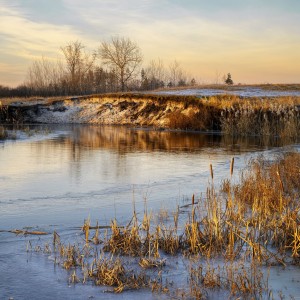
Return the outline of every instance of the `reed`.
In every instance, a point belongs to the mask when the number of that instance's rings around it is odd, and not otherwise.
[[[271,162],[261,157],[249,162],[248,168],[241,173],[239,182],[235,184],[231,181],[235,160],[231,159],[229,179],[224,182],[222,191],[216,192],[213,182],[208,186],[205,196],[198,199],[192,198],[192,204],[183,207],[191,209],[184,215],[179,207],[173,214],[173,218],[158,218],[159,223],[155,224],[146,209],[140,221],[134,209],[132,220],[124,227],[118,225],[117,220],[113,220],[110,226],[91,226],[89,219],[85,221],[82,230],[83,240],[82,245],[64,245],[56,231],[53,235],[52,248],[50,242],[44,249],[45,253],[54,252],[57,257],[55,261],[70,272],[70,282],[74,283],[79,282],[84,283],[91,280],[97,285],[111,286],[114,292],[118,293],[128,289],[148,288],[157,293],[167,293],[172,297],[179,293],[181,298],[205,299],[209,291],[222,290],[227,292],[230,297],[240,298],[267,299],[271,294],[268,285],[268,279],[263,269],[277,265],[285,266],[289,264],[300,265],[300,230],[299,225],[300,203],[300,153],[292,152],[278,157]],[[180,291],[163,281],[162,275],[172,255],[189,261],[188,276],[189,287]],[[43,247],[38,248],[28,244],[27,251],[35,249],[43,253]],[[132,259],[132,269],[128,268],[123,258]],[[107,230],[108,234],[101,233],[103,229]],[[214,259],[222,262],[216,265]],[[213,170],[210,175],[213,181]],[[95,230],[93,237],[91,232]]]
[[[8,133],[3,126],[0,126],[0,140],[3,140],[7,138],[8,137]]]
[[[111,237],[105,242],[104,247],[104,251],[108,251],[113,253],[125,255],[140,256],[140,250],[142,245],[141,240],[139,233],[139,229],[135,215],[133,216],[134,221],[132,226],[129,225],[124,228],[119,227],[116,220],[113,221],[111,225]]]
[[[291,139],[296,139],[299,137],[300,127],[300,110],[298,105],[288,103],[282,104],[277,103],[271,103],[258,106],[256,102],[253,103],[249,102],[242,102],[230,107],[223,109],[221,113],[221,131],[226,134],[237,136],[274,136]]]
[[[111,258],[99,258],[95,264],[95,268],[90,275],[93,279],[96,285],[101,285],[114,287],[114,292],[119,293],[126,289],[139,289],[148,286],[148,279],[145,275],[141,274],[136,274],[131,271],[126,269],[121,259],[119,258],[115,259]]]

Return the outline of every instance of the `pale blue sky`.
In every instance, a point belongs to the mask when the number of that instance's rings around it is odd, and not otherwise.
[[[97,48],[100,42],[116,35],[129,37],[138,43],[144,55],[144,64],[159,57],[164,61],[166,66],[175,59],[191,74],[203,82],[214,82],[217,73],[223,74],[231,71],[234,81],[245,83],[286,82],[300,82],[300,0],[246,0],[242,1],[232,0],[172,0],[52,0],[0,0],[0,84],[15,85],[23,82],[30,63],[42,56],[56,59],[60,54],[59,48],[70,41],[79,40],[91,51]]]

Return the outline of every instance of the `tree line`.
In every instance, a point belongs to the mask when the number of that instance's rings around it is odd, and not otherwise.
[[[79,41],[72,41],[59,48],[63,59],[51,60],[43,57],[33,62],[30,66],[24,83],[16,88],[12,88],[0,85],[0,96],[5,97],[11,97],[18,96],[23,97],[40,96],[86,95],[84,94],[103,93],[125,91],[152,90],[165,87],[171,87],[191,85],[196,85],[195,79],[190,77],[187,73],[181,66],[179,62],[175,60],[166,67],[161,59],[152,60],[147,66],[142,67],[143,57],[142,52],[138,44],[128,38],[122,37],[113,37],[108,41],[101,42],[99,48],[90,53],[86,51],[85,45]]]

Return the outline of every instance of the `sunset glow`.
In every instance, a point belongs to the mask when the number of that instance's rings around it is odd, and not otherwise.
[[[0,85],[15,86],[24,82],[28,68],[33,60],[43,57],[56,59],[61,56],[60,47],[71,41],[80,40],[90,52],[98,48],[101,41],[106,40],[113,36],[125,36],[135,41],[141,48],[144,58],[144,67],[152,59],[161,58],[166,66],[176,59],[187,72],[196,78],[199,83],[215,83],[218,76],[231,72],[235,83],[300,83],[300,1],[296,0],[263,0],[244,1],[230,0],[226,1],[216,0],[209,1],[195,0],[138,0],[121,1],[111,0],[94,1],[64,0],[51,1],[45,0],[1,0],[0,12]],[[100,58],[96,64],[101,64]]]

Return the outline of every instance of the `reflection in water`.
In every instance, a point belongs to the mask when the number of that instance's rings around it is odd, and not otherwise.
[[[40,139],[30,143],[30,155],[32,162],[27,168],[29,169],[37,165],[43,168],[47,168],[47,160],[51,165],[61,168],[61,173],[68,171],[69,175],[62,176],[62,182],[66,182],[71,178],[78,187],[88,180],[109,181],[115,183],[127,181],[123,178],[132,178],[131,184],[139,180],[134,180],[138,175],[142,178],[151,178],[151,173],[158,172],[152,176],[161,176],[163,171],[167,177],[173,174],[175,164],[179,167],[187,162],[193,162],[206,165],[221,155],[229,156],[281,146],[283,142],[278,139],[271,139],[267,137],[259,139],[254,137],[250,138],[241,138],[218,135],[190,132],[160,131],[115,126],[63,125],[42,125],[26,127],[26,132],[42,133]],[[95,178],[91,178],[93,169]],[[65,165],[59,167],[59,162]],[[198,160],[201,153],[201,162]],[[20,156],[18,151],[15,156]],[[17,151],[13,146],[13,151]],[[176,170],[180,175],[180,170]]]
[[[157,131],[132,129],[124,127],[104,127],[78,126],[74,127],[72,136],[68,137],[67,143],[71,143],[74,148],[74,150],[78,148],[84,149],[89,148],[94,148],[113,149],[121,155],[129,152],[144,151],[150,152],[151,151],[173,151],[192,152],[201,148],[214,147],[220,147],[234,151],[238,150],[247,151],[269,146],[278,146],[279,141],[267,138],[263,139],[251,138],[237,138],[212,134],[208,135],[190,132]]]
[[[0,230],[30,228],[49,232],[58,231],[65,241],[70,237],[82,238],[79,229],[85,219],[90,216],[93,226],[98,220],[100,225],[107,225],[115,216],[120,224],[126,224],[131,219],[134,199],[138,218],[142,218],[145,199],[148,209],[155,215],[161,208],[172,213],[180,204],[191,202],[192,193],[197,197],[205,194],[209,178],[209,164],[212,163],[214,168],[214,185],[219,180],[229,178],[230,157],[235,156],[235,177],[237,170],[245,166],[245,160],[261,152],[272,155],[277,149],[267,150],[283,142],[276,140],[241,139],[187,132],[152,131],[122,127],[84,126],[46,126],[32,126],[24,131],[29,135],[15,141],[0,142]],[[0,290],[5,292],[5,298],[24,296],[24,290],[31,296],[35,290],[38,299],[42,290],[35,289],[38,284],[47,295],[73,295],[69,297],[81,299],[91,293],[91,285],[78,285],[82,288],[87,287],[86,291],[78,294],[78,287],[70,290],[65,283],[65,277],[59,280],[49,271],[49,267],[39,266],[40,261],[32,268],[33,262],[28,263],[25,242],[5,233],[0,231],[0,269],[3,279],[0,283]],[[97,289],[96,297],[100,295]]]
[[[134,154],[156,152],[176,154],[180,156],[185,155],[197,155],[201,153],[205,156],[213,157],[214,153],[221,151],[229,155],[237,155],[244,152],[266,149],[270,147],[278,147],[281,142],[280,140],[265,138],[261,139],[255,138],[241,138],[225,136],[218,134],[203,134],[192,132],[160,131],[139,129],[115,126],[88,126],[76,125],[65,127],[69,134],[63,134],[54,139],[49,139],[39,143],[35,144],[37,158],[42,158],[46,150],[50,148],[54,151],[59,158],[62,154],[62,151],[68,150],[69,160],[73,162],[70,166],[70,175],[80,182],[82,160],[92,160],[95,155],[95,151],[103,151],[102,155],[101,164],[103,173],[113,172],[118,177],[128,175],[129,169],[127,165],[127,157]],[[112,153],[118,156],[111,159]],[[104,155],[105,150],[110,155]],[[54,132],[56,127],[51,127]]]
[[[137,200],[143,199],[143,194],[150,194],[149,203],[166,203],[173,207],[180,198],[187,197],[194,193],[205,191],[209,175],[208,165],[212,162],[215,172],[215,182],[218,178],[225,179],[228,174],[230,160],[233,154],[236,158],[236,168],[246,165],[244,159],[248,153],[266,150],[279,145],[282,141],[265,139],[259,140],[254,138],[240,139],[218,135],[208,135],[191,132],[178,132],[145,130],[114,126],[54,125],[25,127],[27,132],[34,131],[30,137],[12,142],[2,143],[0,159],[0,208],[3,213],[0,217],[6,217],[13,212],[17,215],[22,212],[25,219],[24,208],[31,212],[49,207],[47,214],[51,212],[55,215],[58,210],[69,211],[71,216],[78,213],[77,208],[82,207],[81,215],[86,214],[94,207],[98,209],[105,206],[111,207],[113,203],[131,203],[133,190],[137,195]],[[121,211],[125,218],[125,212]]]
[[[25,131],[25,138],[0,143],[0,230],[29,227],[48,232],[55,230],[63,236],[74,236],[74,232],[78,233],[84,219],[90,217],[93,224],[97,221],[102,225],[108,225],[113,218],[117,218],[119,224],[127,224],[132,217],[133,201],[139,218],[143,215],[145,200],[147,204],[148,211],[152,211],[154,215],[162,208],[166,211],[172,212],[180,205],[191,200],[191,196],[195,194],[196,199],[205,194],[209,178],[209,163],[213,164],[215,186],[223,179],[229,178],[230,157],[235,156],[235,177],[237,170],[245,166],[245,160],[262,151],[266,154],[272,154],[275,150],[266,150],[281,143],[277,140],[273,141],[252,139],[241,139],[187,132],[154,131],[122,127],[84,126],[42,126],[33,126]],[[0,270],[6,279],[2,285],[11,291],[18,290],[21,296],[25,286],[17,283],[23,282],[24,272],[15,272],[26,264],[26,258],[20,262],[15,260],[26,248],[16,244],[16,240],[10,241],[11,237],[0,232],[0,261],[4,261],[11,267]],[[36,290],[36,281],[29,280],[26,284],[26,289],[30,291]],[[62,286],[55,281],[54,290],[60,289]],[[44,284],[47,288],[51,280]],[[17,251],[17,255],[11,255]]]
[[[47,142],[59,145],[66,144],[72,152],[73,161],[79,161],[83,152],[93,149],[108,149],[116,151],[119,155],[123,155],[127,153],[139,151],[147,152],[156,151],[172,152],[176,151],[185,152],[189,152],[198,151],[203,148],[216,148],[220,147],[228,151],[239,151],[243,152],[248,151],[258,150],[269,147],[278,147],[284,145],[283,141],[269,137],[264,137],[260,138],[256,137],[237,137],[223,136],[219,134],[206,134],[194,132],[158,131],[112,126],[87,126],[77,125],[68,128],[72,130],[69,134]]]

